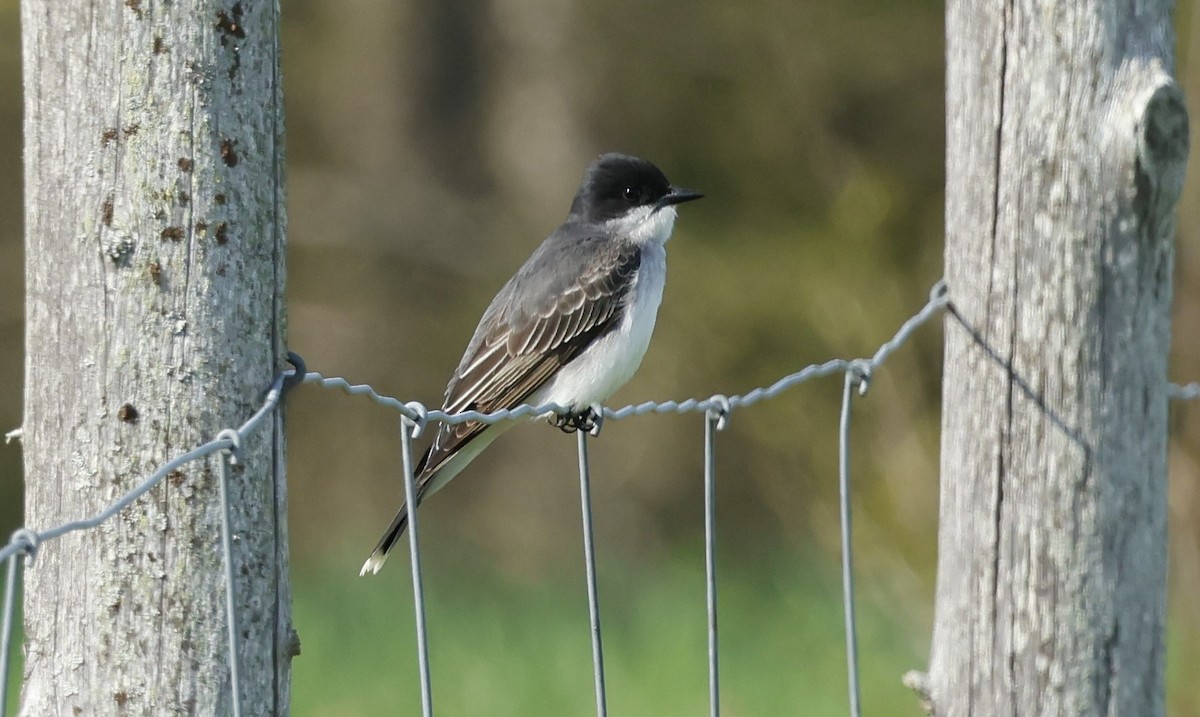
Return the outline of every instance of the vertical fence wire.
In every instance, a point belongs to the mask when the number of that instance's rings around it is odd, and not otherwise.
[[[589,467],[588,463],[587,430],[577,430],[577,435],[584,548],[592,643],[596,707],[598,717],[605,717],[607,713],[605,681],[596,571],[594,541],[594,534],[591,504]]]
[[[865,388],[866,374],[859,373],[858,369],[851,367],[845,374],[839,429],[839,500],[842,552],[842,572],[846,651],[850,713],[851,717],[861,717],[860,699],[852,558],[850,492],[849,442],[852,392],[856,384],[863,381],[861,385]]]
[[[7,700],[8,678],[15,605],[15,588],[19,569],[18,564],[25,556],[21,553],[15,553],[8,558],[7,575],[5,586],[3,602],[3,623],[0,629],[0,717],[4,717],[7,713]]]
[[[432,717],[433,713],[430,672],[428,661],[428,645],[423,584],[420,561],[416,491],[414,483],[414,466],[412,446],[413,435],[418,425],[406,416],[401,418],[401,441],[405,496],[408,515],[408,535],[418,650],[418,663],[421,687],[422,717]]]
[[[715,545],[716,539],[715,514],[715,464],[714,435],[723,425],[726,413],[721,410],[710,409],[705,412],[704,461],[706,583],[706,597],[708,617],[708,664],[710,717],[720,717],[719,688],[718,628]]]
[[[231,467],[237,460],[236,448],[238,444],[238,437],[236,433],[228,429],[221,434],[232,434],[233,447],[218,452],[218,459],[220,467],[219,496],[221,512],[221,533],[224,568],[227,633],[227,644],[231,689],[232,714],[236,717],[241,717],[240,659],[238,647],[232,539],[231,513],[229,497],[229,487]]]

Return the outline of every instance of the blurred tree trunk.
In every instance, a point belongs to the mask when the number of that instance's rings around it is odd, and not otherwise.
[[[1166,582],[1166,393],[1174,222],[1188,146],[1186,110],[1174,81],[1171,3],[1161,0],[1132,4],[1115,0],[987,3],[952,0],[948,6],[946,274],[955,306],[946,327],[938,580],[930,675],[922,687],[935,715],[1163,715],[1164,706],[1164,629]]]
[[[26,479],[26,524],[39,530],[96,513],[168,460],[250,417],[283,359],[283,129],[278,50],[278,9],[274,3],[130,0],[22,0],[24,62],[27,319],[26,397],[23,438]],[[21,715],[209,715],[231,713],[215,458],[188,464],[102,527],[43,544],[26,576],[26,656]],[[287,714],[291,644],[282,429],[277,415],[244,444],[231,487],[243,705],[246,716]]]

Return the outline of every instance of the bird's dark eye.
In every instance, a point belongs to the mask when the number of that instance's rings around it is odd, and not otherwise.
[[[642,197],[642,191],[636,187],[627,187],[623,189],[622,195],[625,200],[631,203],[637,203],[641,201]]]

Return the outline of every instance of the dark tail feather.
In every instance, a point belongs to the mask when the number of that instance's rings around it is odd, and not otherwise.
[[[408,520],[408,505],[402,505],[373,551],[360,570],[360,576],[371,574],[376,574],[380,571],[388,556],[395,542],[400,538],[407,526]]]
[[[360,576],[378,573],[385,562],[391,549],[407,527],[408,519],[408,505],[401,506],[371,554],[360,570]],[[416,483],[415,489],[417,506],[421,504],[428,482],[425,473],[432,447],[422,456],[415,469]]]

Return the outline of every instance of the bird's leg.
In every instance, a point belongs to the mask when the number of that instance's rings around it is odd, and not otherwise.
[[[603,415],[602,408],[597,405],[593,405],[578,413],[563,415],[557,415],[551,419],[552,424],[568,434],[579,430],[583,430],[594,436],[599,434],[603,421]]]

